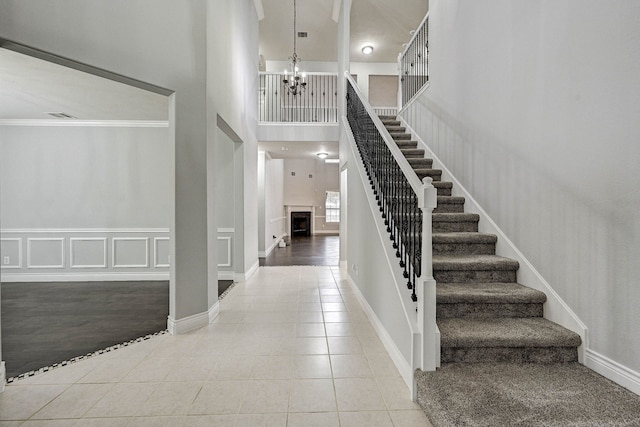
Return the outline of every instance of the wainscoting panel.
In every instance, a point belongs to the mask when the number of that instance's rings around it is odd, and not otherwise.
[[[0,256],[1,254],[0,266],[4,269],[18,269],[22,268],[22,239],[18,238],[0,238]]]
[[[227,236],[225,237],[217,237],[218,243],[218,267],[232,267],[232,243],[232,237]]]
[[[112,253],[113,267],[116,268],[145,268],[149,267],[149,239],[140,237],[113,237]]]
[[[65,267],[65,252],[64,248],[65,238],[56,238],[46,237],[44,238],[27,238],[27,268],[31,269],[50,268],[61,269]]]
[[[70,238],[70,268],[107,268],[107,238],[90,238]]]
[[[1,229],[1,246],[0,269],[2,280],[7,282],[48,281],[89,281],[112,280],[169,280],[170,250],[169,229]]]

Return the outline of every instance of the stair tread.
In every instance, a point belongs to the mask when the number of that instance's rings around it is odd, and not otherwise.
[[[561,326],[543,318],[445,318],[437,321],[441,336],[441,346],[447,347],[578,347],[581,343],[581,338],[573,332],[566,329]]]
[[[438,283],[436,288],[437,302],[449,304],[462,303],[494,304],[517,303],[544,303],[547,298],[543,292],[527,287],[517,283],[472,283],[467,282],[465,283]]]
[[[454,256],[440,255],[433,255],[433,270],[440,270],[516,270],[520,267],[518,261],[508,258],[502,257],[495,255],[458,255]]]
[[[440,204],[464,204],[465,200],[465,198],[460,196],[437,196],[437,203]]]
[[[432,238],[432,243],[497,243],[497,236],[493,234],[474,232],[451,232],[449,233],[433,233]]]

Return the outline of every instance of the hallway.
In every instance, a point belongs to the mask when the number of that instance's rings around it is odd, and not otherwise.
[[[0,398],[0,420],[31,420],[21,425],[39,425],[34,420],[61,420],[47,425],[154,426],[377,426],[430,426],[429,422],[416,404],[410,401],[408,390],[353,292],[336,267],[273,267],[259,269],[249,281],[238,283],[220,303],[220,314],[212,324],[189,334],[177,336],[160,335],[136,344],[9,384]]]

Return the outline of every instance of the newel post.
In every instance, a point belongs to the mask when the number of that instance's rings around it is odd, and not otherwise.
[[[432,214],[437,205],[437,189],[433,186],[431,177],[425,177],[422,182],[422,194],[419,203],[423,218],[422,223],[421,274],[419,287],[417,287],[418,305],[418,325],[421,335],[421,352],[420,369],[424,371],[434,371],[439,364],[440,356],[440,345],[436,322],[436,283],[433,277],[432,258]]]

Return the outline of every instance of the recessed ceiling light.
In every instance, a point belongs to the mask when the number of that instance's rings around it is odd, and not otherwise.
[[[367,45],[363,47],[362,48],[362,53],[366,55],[370,55],[373,51],[374,49],[371,45]]]
[[[322,153],[317,153],[317,156],[321,159],[326,159],[328,157],[328,153],[320,152]]]

